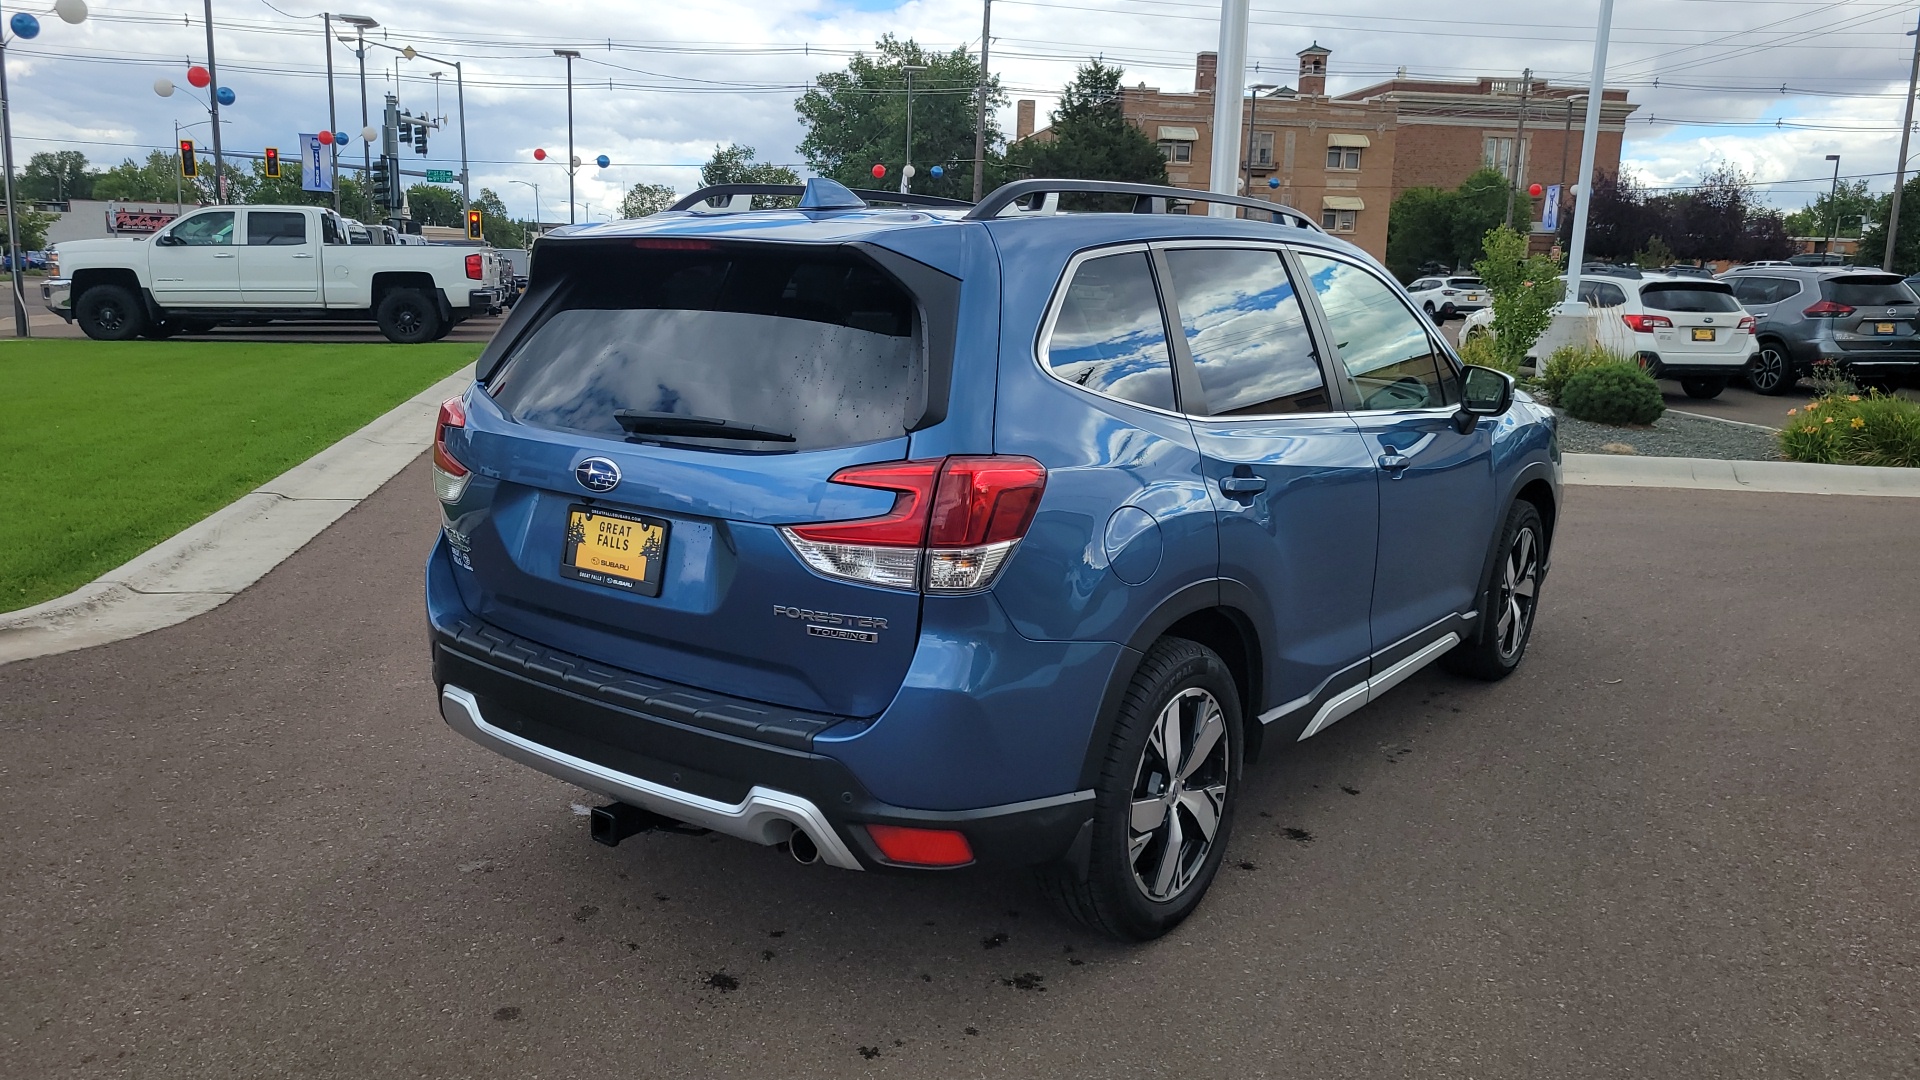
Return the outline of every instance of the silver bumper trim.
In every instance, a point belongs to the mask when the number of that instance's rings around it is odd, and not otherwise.
[[[51,278],[42,280],[40,288],[43,301],[48,310],[64,316],[71,311],[71,280],[67,278]]]
[[[864,869],[816,805],[801,796],[755,785],[739,804],[730,804],[654,783],[541,745],[487,723],[473,693],[449,683],[441,695],[441,714],[451,728],[482,746],[539,771],[616,800],[722,834],[764,845],[784,843],[796,828],[804,831],[818,849],[824,862],[845,870]]]

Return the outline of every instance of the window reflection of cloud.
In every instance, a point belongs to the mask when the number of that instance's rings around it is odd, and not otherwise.
[[[1159,305],[1143,252],[1091,259],[1079,268],[1070,286],[1048,346],[1046,363],[1060,379],[1108,395],[1162,408],[1173,407],[1171,364],[1159,315]]]
[[[1250,250],[1177,250],[1169,253],[1183,328],[1206,391],[1210,412],[1228,412],[1295,395],[1322,385],[1295,292],[1276,253]]]
[[[1347,370],[1356,377],[1396,364],[1429,351],[1425,331],[1382,284],[1355,266],[1303,255],[1313,281]]]

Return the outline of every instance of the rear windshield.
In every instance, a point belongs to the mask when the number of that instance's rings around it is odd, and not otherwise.
[[[808,450],[900,437],[920,416],[924,407],[922,338],[913,298],[890,277],[856,255],[828,251],[652,250],[610,246],[602,251],[572,253],[564,272],[573,274],[534,330],[509,355],[491,384],[497,403],[522,423],[616,438],[628,437],[618,415],[624,411],[704,417],[792,435],[793,442],[752,439],[713,440],[636,431],[632,439],[742,450]]]
[[[1911,305],[1916,302],[1915,296],[1900,277],[1890,275],[1855,275],[1825,279],[1821,283],[1822,298],[1851,306]]]
[[[1453,278],[1448,281],[1449,286],[1457,288],[1472,288],[1479,287],[1482,283],[1480,279],[1476,278]]]
[[[1641,293],[1642,302],[1647,309],[1687,313],[1710,313],[1733,312],[1741,310],[1729,286],[1717,283],[1690,283],[1653,283],[1643,286]]]

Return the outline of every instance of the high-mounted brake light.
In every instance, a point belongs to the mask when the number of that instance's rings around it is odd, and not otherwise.
[[[483,277],[483,267],[484,263],[482,255],[475,253],[465,257],[465,272],[468,279],[479,280]]]
[[[1830,300],[1822,300],[1803,310],[1803,316],[1810,318],[1832,318],[1850,316],[1856,311],[1853,307]]]
[[[637,238],[631,243],[634,248],[644,250],[665,250],[698,251],[712,250],[715,246],[712,241],[699,239],[663,237]]]
[[[433,482],[436,495],[442,502],[455,502],[462,496],[470,478],[470,470],[454,457],[447,445],[447,434],[449,429],[465,427],[466,413],[462,399],[456,396],[442,403],[437,420],[432,455]]]
[[[1045,486],[1046,469],[1030,458],[1008,456],[957,456],[941,459],[854,466],[835,472],[831,482],[895,492],[894,506],[885,514],[873,518],[784,527],[783,533],[804,562],[821,575],[867,584],[940,593],[972,592],[988,587],[1031,523]]]
[[[1621,316],[1626,325],[1635,332],[1644,333],[1651,333],[1657,328],[1670,328],[1674,325],[1669,318],[1663,316],[1639,314],[1626,314]]]

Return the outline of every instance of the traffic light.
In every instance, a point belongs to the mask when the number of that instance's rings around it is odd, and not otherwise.
[[[424,124],[420,124],[415,128],[413,146],[416,153],[424,155],[428,152],[428,127]]]
[[[179,159],[180,175],[184,178],[197,178],[197,162],[193,141],[189,139],[182,139],[179,143]]]
[[[410,143],[412,138],[412,130],[411,125],[407,120],[403,119],[396,124],[397,134],[397,142],[401,147]]]
[[[395,205],[393,182],[394,178],[389,165],[390,158],[383,156],[372,164],[369,178],[370,194],[376,204],[388,207]]]
[[[279,179],[281,175],[279,154],[276,148],[269,147],[264,150],[264,174],[267,179]]]
[[[484,239],[483,232],[483,218],[482,211],[478,209],[468,209],[467,214],[467,239],[476,241]]]

